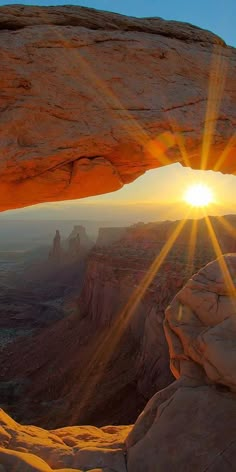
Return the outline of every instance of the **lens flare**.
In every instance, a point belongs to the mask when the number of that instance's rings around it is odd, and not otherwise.
[[[199,183],[200,184],[195,184],[190,186],[187,190],[184,195],[184,201],[188,204],[194,207],[205,207],[209,205],[209,204],[213,202],[213,193],[211,189],[206,185]]]

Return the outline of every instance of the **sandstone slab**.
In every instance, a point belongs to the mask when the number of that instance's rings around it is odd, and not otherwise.
[[[235,174],[235,156],[236,88],[235,82],[236,64],[236,52],[214,34],[191,25],[154,18],[139,19],[75,6],[55,7],[34,7],[19,5],[1,7],[0,30],[1,91],[0,102],[1,117],[0,138],[1,211],[42,202],[80,198],[113,191],[132,181],[149,169],[176,162],[196,168],[209,168]]]

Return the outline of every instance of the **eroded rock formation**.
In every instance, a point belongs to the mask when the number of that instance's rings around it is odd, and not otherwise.
[[[54,267],[60,264],[61,268],[67,264],[79,262],[80,257],[81,255],[81,259],[85,257],[87,253],[92,249],[93,243],[88,236],[85,228],[81,225],[75,225],[72,231],[66,240],[67,241],[61,241],[60,231],[56,230],[51,249],[50,248],[48,259],[50,263]]]
[[[105,238],[105,246],[95,246],[88,257],[86,270],[80,279],[78,272],[79,267],[77,257],[75,264],[63,265],[60,271],[53,272],[53,293],[67,301],[68,315],[62,320],[35,334],[33,338],[21,339],[1,352],[0,361],[0,394],[1,406],[19,422],[38,425],[44,428],[56,428],[66,425],[91,424],[98,426],[133,423],[151,397],[173,381],[169,368],[169,356],[163,328],[164,311],[175,295],[186,283],[191,275],[199,270],[206,263],[214,259],[214,251],[204,219],[196,223],[196,248],[193,252],[191,235],[194,223],[189,220],[135,310],[131,312],[136,299],[134,294],[167,240],[179,222],[166,222],[131,226],[127,228],[125,237],[117,228],[118,236],[123,238],[108,246]],[[236,251],[236,216],[229,216],[223,220],[226,228],[217,217],[209,219],[224,252]],[[7,300],[1,306],[2,318],[11,324],[17,322],[9,316],[9,308],[3,318]],[[45,302],[44,293],[37,293],[36,304]],[[124,312],[131,299],[131,311]],[[57,279],[64,282],[54,287]],[[50,292],[50,284],[47,280],[46,287]]]
[[[21,472],[41,472],[77,470],[83,472],[92,470],[102,472],[174,472],[178,470],[189,472],[198,472],[202,470],[213,472],[224,472],[234,470],[236,447],[235,425],[236,423],[235,360],[236,318],[236,254],[224,256],[208,265],[189,280],[185,286],[176,296],[166,311],[165,328],[170,351],[171,367],[177,380],[165,389],[156,394],[149,402],[133,428],[110,426],[99,428],[84,426],[68,427],[49,431],[33,426],[20,426],[1,410],[0,416],[0,463],[4,472],[11,472],[17,465]]]
[[[55,263],[59,263],[60,262],[63,255],[63,251],[61,245],[61,238],[59,230],[56,230],[55,237],[54,235],[52,247],[49,252],[49,260]]]
[[[230,173],[235,173],[235,141],[233,137],[236,117],[236,50],[229,47],[217,36],[192,25],[154,18],[140,19],[73,6],[57,7],[35,7],[14,5],[1,8],[0,27],[1,95],[0,99],[1,117],[0,140],[1,210],[25,206],[36,203],[84,197],[113,191],[132,181],[149,169],[177,161],[196,168],[209,168]]]
[[[212,472],[234,470],[236,447],[236,380],[235,369],[236,359],[235,355],[236,337],[236,254],[230,254],[222,257],[209,264],[195,275],[176,296],[166,311],[165,330],[170,352],[171,368],[177,380],[171,385],[154,396],[140,416],[127,441],[128,452],[128,470],[134,472],[159,472],[181,470],[188,472],[197,472],[201,470]]]
[[[89,237],[84,226],[80,225],[75,225],[72,231],[67,239],[68,246],[71,247],[71,244],[76,246],[79,251],[80,247],[82,250],[86,250],[90,249],[93,245],[93,243]]]

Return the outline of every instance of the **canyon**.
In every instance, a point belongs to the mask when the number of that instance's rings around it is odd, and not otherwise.
[[[107,426],[100,428],[89,426],[70,426],[63,428],[44,430],[35,426],[21,426],[1,410],[0,415],[0,459],[3,471],[8,472],[15,469],[24,472],[76,471],[81,472],[132,472],[175,471],[177,467],[188,472],[202,470],[219,471],[233,470],[236,441],[234,433],[236,416],[235,377],[235,351],[234,347],[235,329],[235,305],[236,255],[233,254],[221,257],[207,265],[191,278],[178,293],[165,312],[164,325],[171,357],[171,368],[176,380],[167,387],[154,395],[138,418],[134,426]],[[225,268],[233,284],[229,284],[225,277]]]
[[[33,322],[31,328],[41,324],[30,336],[17,338],[1,350],[0,371],[0,405],[18,421],[54,429],[65,425],[92,424],[98,426],[126,424],[133,423],[148,401],[155,393],[170,384],[173,378],[169,368],[169,353],[163,330],[164,310],[193,273],[197,272],[204,264],[214,259],[215,251],[209,236],[205,220],[188,220],[150,284],[134,310],[136,300],[134,295],[153,263],[157,259],[170,235],[174,232],[179,222],[161,222],[145,224],[141,223],[124,228],[101,228],[98,234],[97,243],[92,247],[87,237],[88,248],[80,263],[73,253],[63,261],[66,253],[61,247],[56,259],[32,266],[25,275],[26,287],[34,290],[31,297],[39,307],[47,302],[47,310],[42,314],[34,309]],[[212,218],[211,222],[223,252],[236,252],[236,217],[232,215],[224,218]],[[76,234],[81,234],[81,244],[86,231],[80,226],[76,226],[67,240],[76,241]],[[16,323],[13,310],[9,308],[5,320],[9,328]],[[53,319],[53,309],[60,296],[61,315]],[[20,322],[27,325],[27,317],[21,316]],[[43,321],[46,315],[50,321],[46,327]],[[58,250],[57,239],[53,250]],[[20,283],[17,294],[22,289]]]
[[[113,228],[100,231],[96,246],[89,245],[81,261],[76,257],[81,241],[74,229],[65,249],[57,232],[48,258],[10,283],[26,284],[20,300],[8,281],[1,296],[2,328],[11,329],[11,323],[23,325],[25,330],[4,339],[1,348],[0,371],[0,445],[0,472],[71,472],[172,472],[176,470],[220,472],[233,470],[236,448],[235,346],[236,280],[235,215],[222,218],[209,218],[204,221],[167,222],[121,228],[116,235]],[[79,7],[31,7],[13,5],[1,7],[0,26],[1,89],[0,172],[1,211],[44,202],[81,198],[114,191],[131,182],[150,169],[178,162],[189,167],[235,174],[236,51],[214,34],[191,25],[157,18],[140,19]],[[67,313],[58,302],[51,313],[52,300],[60,295],[69,302]],[[51,300],[45,314],[41,303],[49,291]],[[13,299],[13,307],[6,311],[8,298]],[[168,240],[174,243],[168,252]],[[3,269],[1,283],[6,281]],[[89,421],[94,426],[82,426]]]

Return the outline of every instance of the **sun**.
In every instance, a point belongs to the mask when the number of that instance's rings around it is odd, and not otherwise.
[[[205,207],[209,205],[209,204],[213,202],[213,193],[211,189],[206,185],[201,183],[197,183],[190,186],[187,190],[184,195],[184,199],[186,203],[194,207]]]

